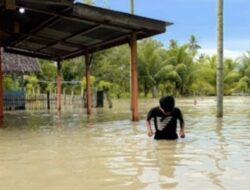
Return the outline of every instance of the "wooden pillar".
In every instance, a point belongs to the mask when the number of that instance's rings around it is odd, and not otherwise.
[[[59,60],[57,63],[57,101],[56,103],[58,104],[56,104],[58,112],[59,111],[61,111],[61,64]]]
[[[90,59],[88,51],[85,55],[85,70],[86,86],[86,104],[87,114],[90,115],[91,113],[91,93],[90,78]]]
[[[0,47],[0,118],[3,118],[4,114],[3,113],[4,106],[3,108],[3,75],[2,70],[3,54],[3,49],[4,48]]]
[[[138,109],[138,86],[137,61],[137,44],[136,33],[132,33],[131,38],[130,48],[131,48],[131,84],[131,103],[132,117],[132,121],[137,121],[139,120]]]

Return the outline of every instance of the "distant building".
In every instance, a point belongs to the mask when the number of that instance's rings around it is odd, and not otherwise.
[[[38,64],[38,59],[14,54],[6,53],[4,53],[3,56],[2,68],[4,76],[5,75],[11,75],[14,80],[15,80],[17,76],[21,76],[21,90],[15,91],[8,91],[4,90],[4,108],[7,109],[24,109],[25,107],[25,99],[24,86],[23,75],[27,75],[33,73],[40,73],[41,69],[39,63]]]

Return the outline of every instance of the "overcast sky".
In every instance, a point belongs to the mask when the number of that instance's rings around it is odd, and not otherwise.
[[[210,53],[215,52],[216,46],[216,4],[217,0],[134,0],[135,4],[135,14],[138,15],[171,22],[175,23],[167,29],[166,33],[153,37],[162,42],[164,46],[168,46],[169,40],[173,39],[177,40],[180,44],[187,42],[191,34],[195,35],[204,52]],[[234,57],[250,49],[250,0],[224,0],[224,42],[225,54]],[[130,0],[95,0],[97,6],[103,7],[107,5],[109,9],[113,9],[119,11],[126,12],[130,12]]]

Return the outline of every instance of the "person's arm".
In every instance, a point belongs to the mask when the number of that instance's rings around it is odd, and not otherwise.
[[[146,122],[147,130],[147,135],[150,137],[154,135],[152,134],[154,134],[152,129],[150,120],[147,120]]]
[[[179,114],[178,115],[180,116],[178,116],[180,123],[180,130],[179,135],[181,138],[185,138],[185,129],[184,131],[185,125],[182,112],[180,111],[182,110],[179,110]]]
[[[153,114],[152,109],[148,112],[146,120],[147,134],[149,137],[152,137],[154,133],[151,126],[151,121],[150,121],[152,117],[152,112]]]

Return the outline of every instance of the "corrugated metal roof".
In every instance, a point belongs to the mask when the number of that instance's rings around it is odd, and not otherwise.
[[[137,39],[141,39],[165,32],[166,29],[171,23],[110,10],[87,5],[78,3],[74,4],[73,1],[65,0],[46,0],[42,1],[32,0],[16,0],[16,8],[12,10],[6,8],[3,3],[3,0],[0,0],[0,42],[5,49],[5,51],[30,56],[55,60],[61,60],[78,56],[83,55],[87,52],[94,52],[122,44],[130,42],[130,36],[135,31],[137,35]],[[23,6],[26,10],[25,14],[19,14],[18,9]]]

